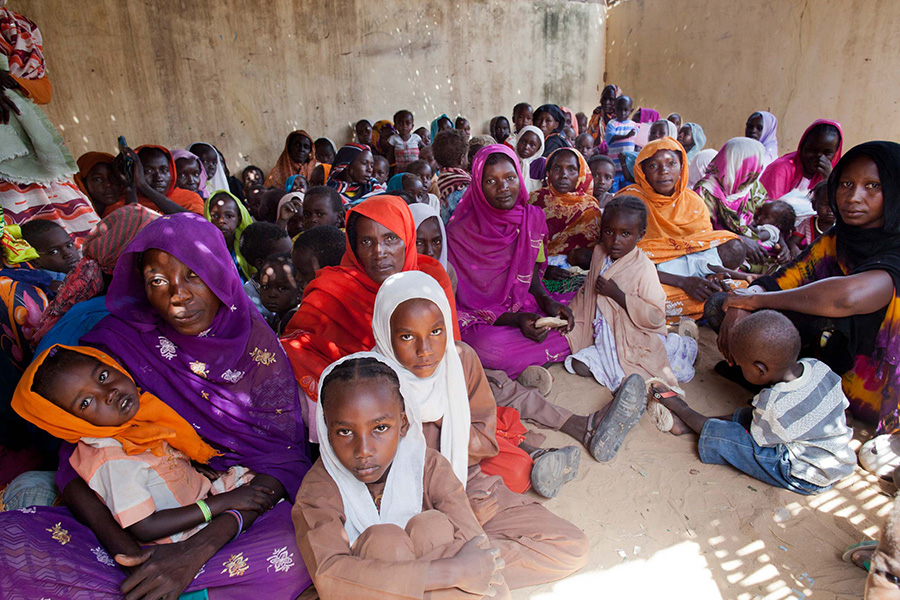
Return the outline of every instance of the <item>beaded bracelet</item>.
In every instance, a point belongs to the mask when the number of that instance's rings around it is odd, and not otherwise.
[[[205,522],[208,523],[212,520],[212,513],[206,502],[203,500],[199,500],[195,503],[200,509],[204,518]]]
[[[239,511],[233,509],[229,509],[224,512],[230,514],[237,520],[238,527],[237,532],[231,541],[234,541],[241,534],[243,527],[243,520],[242,516]]]

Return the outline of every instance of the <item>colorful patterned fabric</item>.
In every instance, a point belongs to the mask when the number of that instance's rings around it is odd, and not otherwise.
[[[352,203],[357,203],[374,191],[379,191],[384,189],[373,176],[366,181],[362,182],[347,181],[347,167],[362,153],[370,150],[368,146],[352,143],[344,146],[337,153],[326,185],[336,190]]]
[[[458,205],[458,203],[466,189],[471,185],[472,179],[470,174],[462,168],[445,167],[441,167],[437,175],[436,179],[441,207],[441,214],[442,220],[446,223],[450,218]]]
[[[26,17],[6,8],[0,8],[0,52],[8,57],[10,74],[17,78],[30,79],[39,79],[44,77],[46,71],[42,47],[42,36],[36,24]]]
[[[755,238],[757,234],[749,227],[757,208],[768,201],[768,195],[759,180],[763,167],[765,149],[760,142],[747,137],[736,137],[725,143],[716,156],[706,168],[706,174],[696,185],[694,189],[704,201],[712,218],[714,229],[724,229],[743,236]]]
[[[16,264],[38,258],[38,254],[21,236],[20,226],[7,224],[3,215],[3,210],[0,206],[0,264]]]

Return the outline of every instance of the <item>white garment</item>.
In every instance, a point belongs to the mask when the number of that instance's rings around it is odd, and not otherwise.
[[[760,239],[758,240],[758,244],[765,249],[769,250],[777,244],[780,238],[780,231],[775,225],[769,224],[758,225],[758,233],[762,233],[764,231],[768,233],[768,239],[764,241]]]
[[[684,277],[706,277],[714,272],[708,267],[711,265],[722,266],[722,262],[720,257],[716,248],[711,248],[707,250],[686,255],[657,264],[657,271]]]
[[[409,426],[406,436],[401,437],[386,482],[379,511],[365,483],[360,481],[338,460],[330,441],[323,410],[316,411],[317,428],[320,433],[320,451],[323,464],[339,489],[346,519],[344,526],[350,545],[370,526],[391,523],[404,529],[409,519],[422,511],[425,451],[426,446],[421,424],[407,408],[406,412]],[[328,366],[322,374],[320,381],[324,383],[331,372],[337,365],[350,360],[369,357],[374,358],[397,370],[382,356],[372,352],[360,352],[342,358]],[[321,388],[320,384],[319,404],[321,405]]]
[[[802,220],[810,216],[817,214],[813,206],[810,198],[808,192],[798,188],[787,193],[778,199],[787,202],[794,209],[796,217],[795,226],[799,225]]]
[[[413,413],[418,423],[430,423],[442,419],[440,446],[441,453],[450,463],[455,473],[464,486],[467,480],[469,435],[471,424],[468,392],[464,372],[453,338],[453,317],[449,302],[442,288],[434,278],[419,271],[406,271],[391,276],[381,286],[377,294],[373,312],[372,327],[375,340],[375,350],[383,355],[400,376],[401,392],[406,403],[407,413]],[[400,304],[410,299],[428,299],[439,307],[445,324],[446,344],[444,356],[434,373],[430,377],[421,378],[402,366],[397,359],[391,343],[390,318]]]
[[[696,184],[705,176],[707,167],[717,154],[717,151],[713,149],[704,149],[695,155],[689,164],[688,189],[693,189]]]
[[[447,238],[444,223],[440,216],[439,209],[432,206],[421,203],[415,203],[409,206],[411,212],[414,220],[414,225],[416,229],[426,220],[432,217],[436,217],[440,230],[442,238],[441,252],[438,260],[446,271],[447,268]],[[428,195],[436,198],[432,193]]]
[[[230,191],[229,185],[222,156],[215,147],[210,144],[203,142],[196,142],[188,147],[192,148],[197,145],[202,145],[210,147],[216,152],[217,162],[217,168],[214,176],[208,178],[206,184],[206,189],[211,198],[219,190]]]
[[[517,135],[519,140],[528,132],[535,133],[540,141],[540,146],[536,152],[529,158],[525,158],[519,157],[522,176],[526,189],[529,194],[541,188],[543,183],[542,179],[531,179],[530,174],[531,164],[542,157],[545,146],[545,142],[543,132],[532,124],[521,129]],[[517,144],[515,150],[517,157],[518,155]]]

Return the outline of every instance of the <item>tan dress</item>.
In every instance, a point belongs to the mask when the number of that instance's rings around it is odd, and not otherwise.
[[[483,533],[470,507],[464,490],[446,459],[436,451],[427,448],[423,481],[423,512],[412,518],[404,529],[392,524],[375,525],[366,529],[351,547],[344,526],[344,512],[340,491],[320,460],[315,463],[303,480],[292,513],[299,549],[319,595],[324,600],[353,600],[436,599],[472,599],[480,597],[455,588],[433,592],[424,592],[430,561],[454,556],[467,541]],[[497,588],[496,598],[509,598],[509,589],[505,585]],[[383,485],[368,487],[374,495],[381,493]]]

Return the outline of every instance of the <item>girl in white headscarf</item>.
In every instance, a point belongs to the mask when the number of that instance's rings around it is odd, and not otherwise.
[[[545,145],[543,132],[537,127],[530,125],[522,128],[517,135],[517,141],[515,149],[516,156],[519,158],[523,180],[529,195],[534,191],[541,188],[543,184],[544,172],[547,159],[543,156]]]

